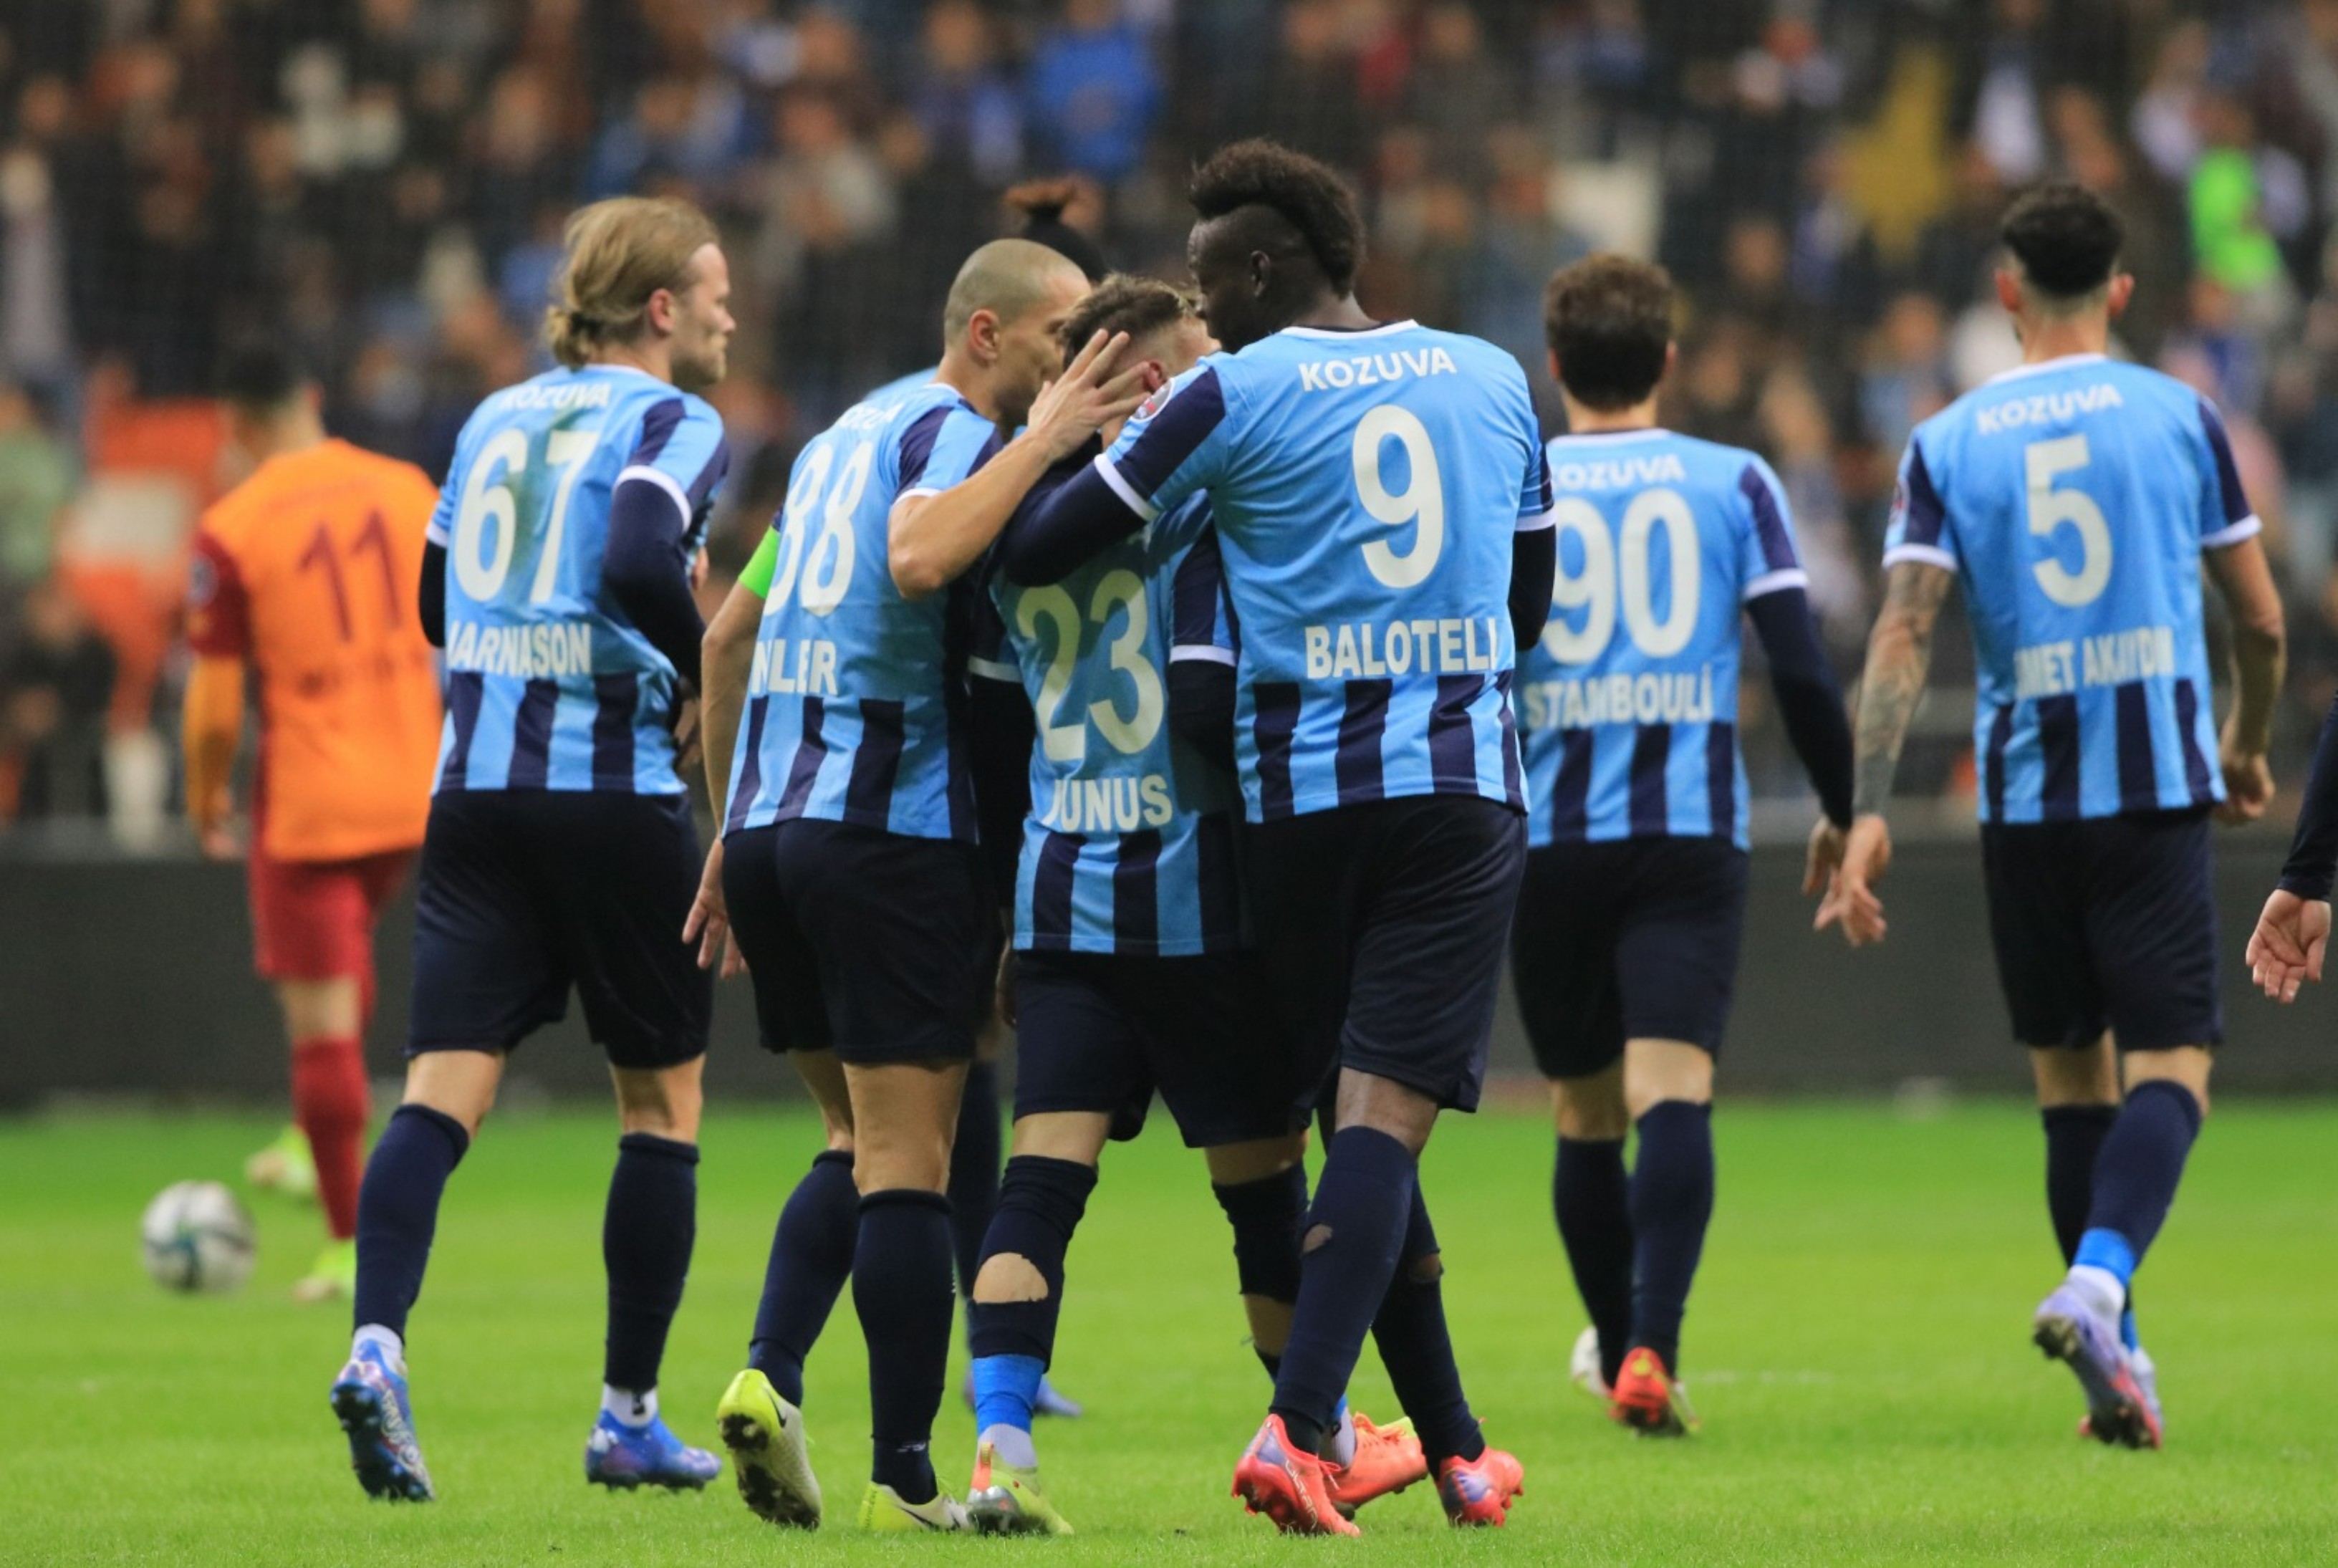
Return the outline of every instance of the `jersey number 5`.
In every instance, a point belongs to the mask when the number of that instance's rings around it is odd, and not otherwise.
[[[489,602],[499,596],[513,564],[518,535],[517,504],[511,486],[530,465],[531,445],[527,431],[509,426],[490,438],[479,451],[469,470],[453,532],[451,554],[457,584],[473,602]],[[545,462],[559,472],[529,593],[530,603],[546,603],[556,585],[568,507],[584,462],[598,445],[599,429],[555,429],[546,434]]]
[[[1703,559],[1694,515],[1687,501],[1674,489],[1655,486],[1635,495],[1625,510],[1619,536],[1612,534],[1604,514],[1580,495],[1561,497],[1552,512],[1556,527],[1578,538],[1583,548],[1583,569],[1569,575],[1563,547],[1552,594],[1555,610],[1586,612],[1579,627],[1554,618],[1542,632],[1541,643],[1552,658],[1565,664],[1587,664],[1607,651],[1619,610],[1636,649],[1649,659],[1671,658],[1686,647],[1697,622],[1701,603]],[[1655,535],[1661,527],[1668,545],[1670,600],[1667,612],[1660,619],[1655,609],[1652,559]]]
[[[2066,523],[2078,530],[2080,550],[2079,570],[2073,573],[2052,551],[2033,568],[2038,584],[2049,600],[2065,608],[2083,607],[2098,598],[2107,584],[2112,564],[2112,542],[2105,515],[2093,499],[2078,489],[2054,487],[2057,476],[2089,466],[2090,449],[2084,433],[2033,443],[2025,449],[2026,507],[2029,532],[2048,539]]]

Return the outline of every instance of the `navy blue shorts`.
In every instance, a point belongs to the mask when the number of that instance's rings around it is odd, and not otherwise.
[[[410,1054],[446,1049],[509,1050],[536,1028],[564,1018],[571,986],[578,992],[590,1034],[618,1068],[655,1069],[695,1059],[707,1048],[712,982],[680,934],[696,894],[702,859],[687,796],[515,790],[441,793],[432,800],[418,872]]]
[[[1267,977],[1293,1044],[1312,1080],[1327,1087],[1335,1064],[1402,1083],[1449,1108],[1474,1110],[1480,1095],[1502,964],[1526,857],[1525,818],[1501,803],[1477,797],[1430,795],[1356,804],[1248,828],[1250,878]]]
[[[1187,1147],[1201,1149],[1277,1137],[1303,1129],[1308,1118],[1296,1056],[1284,1047],[1254,953],[1163,956],[1021,951],[1016,956],[1017,1071],[1014,1115],[1069,1112],[1110,1112],[1115,1140],[1136,1137],[1157,1089]]]
[[[971,1060],[991,995],[997,919],[976,848],[950,840],[919,838],[829,821],[800,818],[732,832],[725,839],[723,886],[732,932],[750,967],[762,1044],[773,1051],[833,1049],[845,1063],[868,1065],[941,1059]]]
[[[1619,1060],[1628,1039],[1684,1041],[1717,1055],[1728,1017],[1742,941],[1749,859],[1731,840],[1709,838],[1649,838],[1556,845],[1530,852],[1511,936],[1512,975],[1524,1025],[1539,1069],[1550,1079],[1571,1079],[1600,1073]]]
[[[1991,936],[2015,1037],[2029,1047],[2088,1047],[2108,1028],[2121,1049],[2146,1050],[2222,1044],[2217,916],[2212,883],[2211,827],[2205,808],[2039,824],[1983,824],[1982,843]]]

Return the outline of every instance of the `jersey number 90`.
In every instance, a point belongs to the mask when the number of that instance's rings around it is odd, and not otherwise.
[[[1583,554],[1581,570],[1568,573],[1563,536],[1551,601],[1556,611],[1585,612],[1579,626],[1555,616],[1544,628],[1540,640],[1548,655],[1563,664],[1586,664],[1605,654],[1614,633],[1619,612],[1636,649],[1650,660],[1670,658],[1686,647],[1696,625],[1701,606],[1703,558],[1695,516],[1687,501],[1675,489],[1657,486],[1636,493],[1625,508],[1620,530],[1614,531],[1598,507],[1580,496],[1561,497],[1552,512],[1556,528],[1580,540]],[[1656,610],[1652,559],[1660,530],[1667,551],[1671,593],[1667,611],[1660,617]]]

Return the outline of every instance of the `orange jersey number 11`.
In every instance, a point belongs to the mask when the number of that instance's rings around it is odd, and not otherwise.
[[[354,634],[343,569],[328,524],[320,522],[297,563],[300,571],[321,570],[331,597],[340,640],[348,643]],[[387,626],[396,630],[402,622],[389,538],[382,514],[376,510],[368,514],[366,525],[351,542],[349,554],[351,560],[369,550],[377,558],[383,591]]]

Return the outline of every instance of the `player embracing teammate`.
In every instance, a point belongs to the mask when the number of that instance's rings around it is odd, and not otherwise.
[[[1367,1334],[1372,1333],[1455,1524],[1499,1524],[1523,1481],[1516,1459],[1486,1445],[1465,1398],[1444,1325],[1439,1248],[1416,1169],[1439,1110],[1477,1104],[1501,960],[1525,856],[1523,779],[1510,701],[1515,648],[1547,618],[1552,566],[1548,488],[1538,430],[1522,370],[1490,344],[1366,315],[1352,294],[1364,234],[1352,196],[1325,165],[1268,142],[1223,148],[1195,173],[1190,255],[1208,328],[1223,346],[1133,418],[1106,452],[1012,525],[1000,543],[1005,579],[1023,585],[1057,583],[1115,542],[1150,527],[1156,548],[1200,515],[1184,503],[1207,493],[1241,642],[1232,706],[1261,952],[1277,989],[1289,1048],[1325,1073],[1335,1130],[1305,1224],[1299,1291],[1268,1416],[1237,1465],[1235,1492],[1288,1533],[1351,1534],[1320,1451]]]

